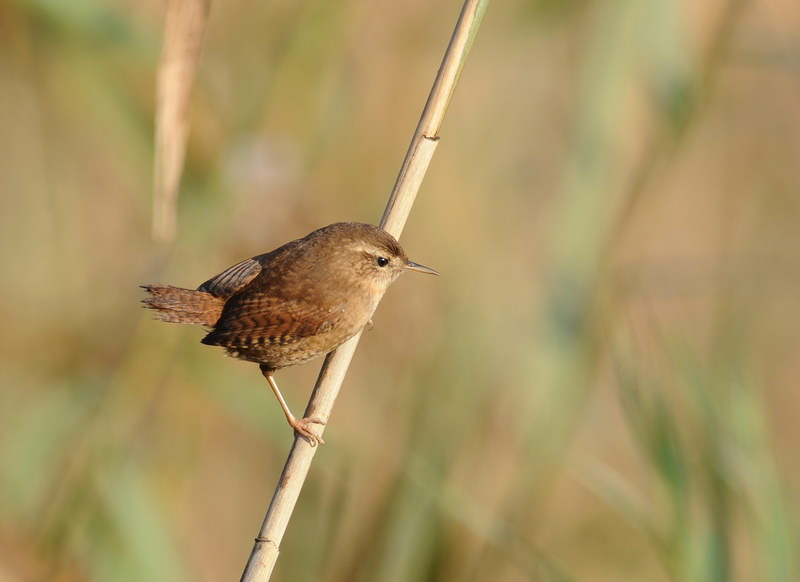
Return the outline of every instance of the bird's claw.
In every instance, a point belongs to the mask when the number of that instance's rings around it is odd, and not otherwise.
[[[314,447],[318,444],[325,445],[325,440],[310,427],[311,424],[318,424],[325,426],[327,422],[319,418],[304,418],[299,420],[295,419],[290,420],[289,423],[297,434],[307,439],[312,447]]]

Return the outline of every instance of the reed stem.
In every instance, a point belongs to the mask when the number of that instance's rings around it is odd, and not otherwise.
[[[380,224],[387,232],[399,238],[429,164],[439,140],[438,133],[473,40],[490,0],[466,0],[390,197]],[[303,438],[296,437],[272,498],[268,511],[242,576],[241,582],[264,582],[269,580],[279,554],[282,539],[314,456],[319,447],[314,447]],[[360,337],[359,333],[326,357],[305,413],[305,417],[317,417],[327,421]],[[323,433],[324,427],[318,427],[319,434]]]

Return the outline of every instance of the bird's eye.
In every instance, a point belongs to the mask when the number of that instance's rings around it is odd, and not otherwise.
[[[384,267],[388,265],[389,261],[387,258],[383,257],[377,257],[376,261],[379,267]]]

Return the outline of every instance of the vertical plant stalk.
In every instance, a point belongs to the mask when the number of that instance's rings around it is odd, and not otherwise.
[[[158,71],[155,139],[154,200],[152,231],[154,239],[160,242],[170,242],[174,237],[176,229],[176,209],[179,185],[185,157],[188,128],[188,110],[193,81],[202,45],[203,34],[207,20],[210,0],[168,0],[166,8],[163,47]]]
[[[399,238],[429,164],[439,140],[439,130],[470,48],[489,0],[466,0],[390,197],[380,224],[387,232]],[[280,544],[316,451],[304,438],[296,437],[272,498],[268,511],[242,576],[241,582],[264,582],[269,580],[279,554]],[[305,417],[317,417],[327,421],[361,335],[360,332],[327,356],[324,362],[305,413]],[[324,427],[318,427],[319,434],[323,433]]]

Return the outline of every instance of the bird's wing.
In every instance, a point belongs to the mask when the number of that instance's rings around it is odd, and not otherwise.
[[[257,256],[240,262],[230,267],[224,271],[200,285],[196,290],[207,292],[217,297],[225,299],[231,296],[252,281],[262,271],[262,266]]]
[[[202,341],[207,344],[243,347],[259,343],[263,345],[278,344],[287,345],[307,337],[327,334],[338,324],[345,303],[325,308],[311,302],[283,299],[273,296],[264,296],[244,297],[240,296],[231,300],[225,307],[223,313],[212,332]]]

